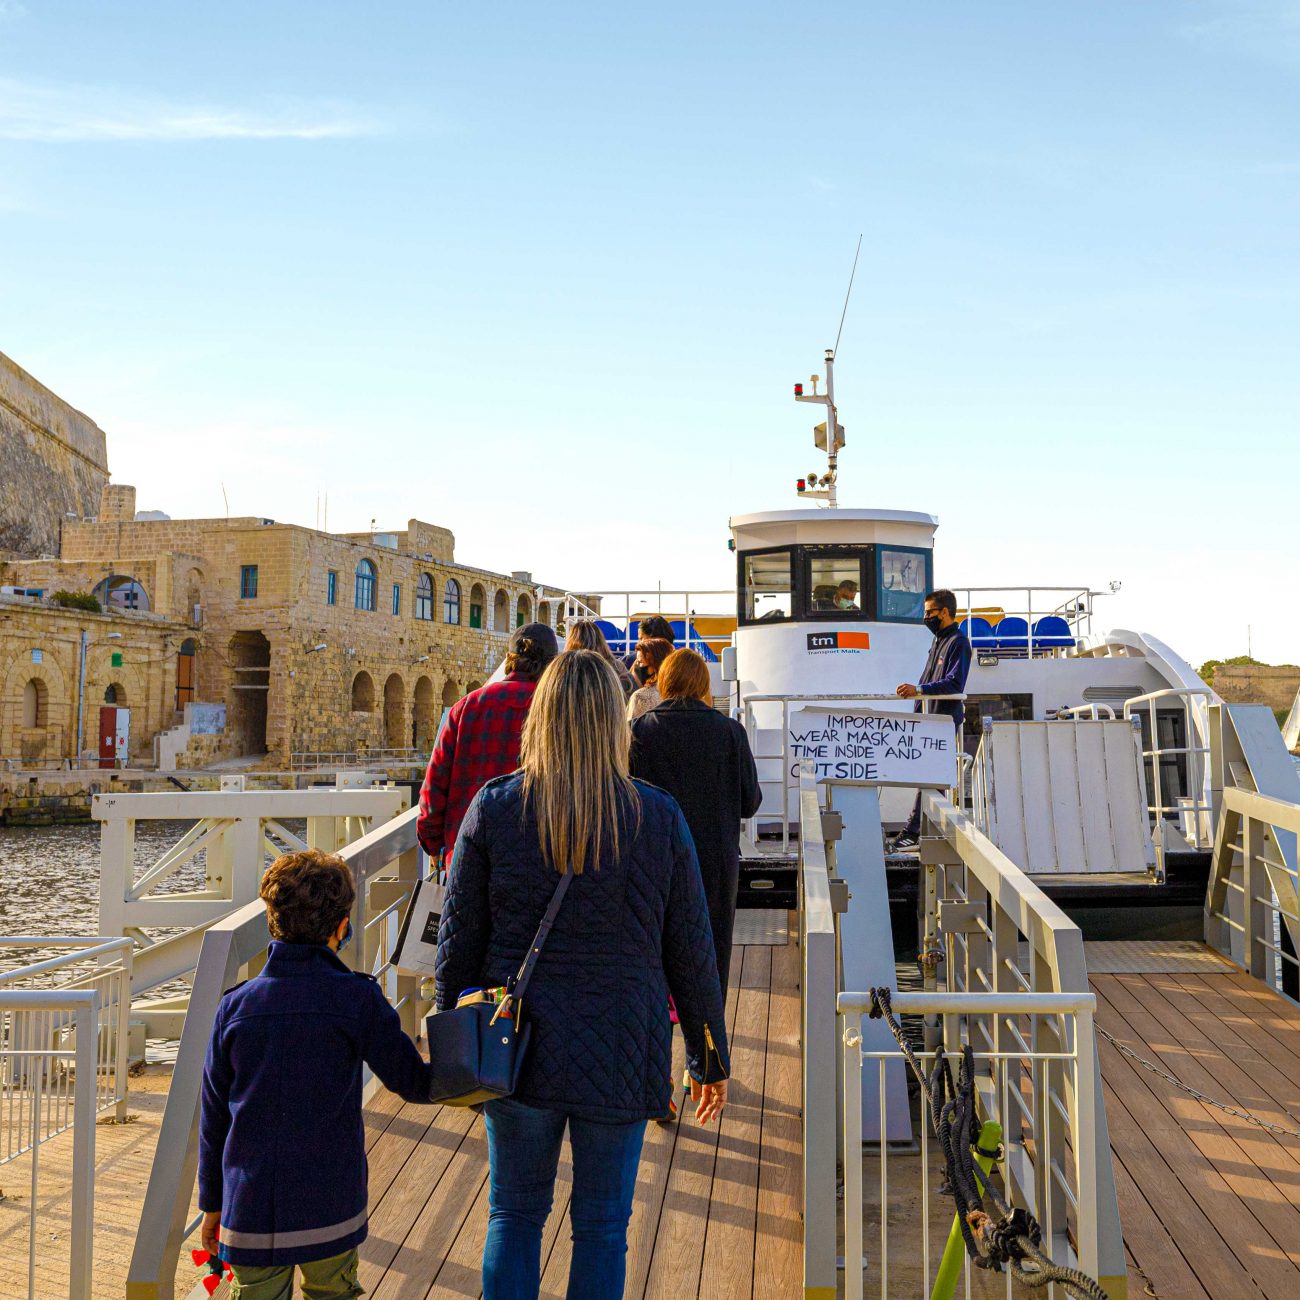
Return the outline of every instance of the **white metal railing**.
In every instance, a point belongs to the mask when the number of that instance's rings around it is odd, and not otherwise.
[[[1300,805],[1236,787],[1226,787],[1223,792],[1205,904],[1206,940],[1256,977],[1282,991],[1284,970],[1300,970],[1295,951],[1300,951],[1300,878],[1286,857],[1294,858],[1295,836],[1300,835]],[[1287,951],[1281,943],[1284,929],[1292,942],[1293,951]],[[1284,848],[1282,836],[1290,841]]]
[[[1008,1143],[1003,1175],[1009,1202],[1031,1208],[1043,1228],[1067,1229],[1080,1266],[1116,1296],[1124,1288],[1124,1253],[1100,1075],[1092,1043],[1091,999],[1081,931],[975,824],[972,818],[939,793],[925,793],[922,799],[921,955],[926,995],[961,995],[969,999],[960,1020],[942,1008],[923,1011],[925,1048],[955,1052],[965,1040],[986,1067],[978,1088],[983,1115],[1008,1124],[1009,1113],[996,1070],[1010,1071],[1017,1104],[1028,1102],[1026,1141]],[[1008,996],[1038,999],[1041,1013],[1001,1011],[996,999]],[[1054,996],[1076,999],[1071,1021],[1056,1014]],[[897,994],[893,1003],[900,1012],[910,1006]],[[1060,1263],[1067,1258],[1054,1247],[1052,1256]]]
[[[1053,586],[1035,587],[1018,585],[996,586],[952,587],[959,606],[958,618],[963,620],[969,616],[984,617],[986,613],[994,613],[997,618],[1016,616],[1024,618],[1028,625],[1026,644],[1032,658],[1036,652],[1054,651],[1057,647],[1035,643],[1034,626],[1038,619],[1053,616],[1065,619],[1074,637],[1081,639],[1091,636],[1094,598],[1104,594],[1084,586]]]
[[[289,756],[289,767],[292,772],[330,770],[339,766],[404,767],[424,767],[429,761],[429,748],[377,748],[319,751],[292,751]]]
[[[133,972],[136,995],[189,973],[197,962],[204,928],[256,898],[265,866],[281,853],[313,847],[332,852],[368,833],[371,827],[398,815],[410,802],[406,787],[366,784],[333,789],[184,791],[100,794],[92,799],[92,815],[100,824],[101,854],[99,924],[100,933],[130,936],[141,946]],[[136,824],[160,819],[192,822],[180,838],[141,870],[136,866]],[[304,836],[287,829],[285,821],[306,820]],[[181,931],[158,938],[151,930]],[[336,779],[348,782],[346,772]]]
[[[955,1070],[964,1044],[971,1046],[980,1119],[1000,1125],[1002,1150],[997,1172],[1007,1206],[1033,1213],[1042,1231],[1042,1249],[1056,1264],[1079,1268],[1096,1278],[1101,1272],[1097,1212],[1097,1151],[1087,1126],[1097,1104],[1093,1089],[1097,1076],[1093,1021],[1095,998],[1091,993],[944,993],[894,993],[891,1004],[895,1013],[943,1018],[945,1051]],[[905,1293],[931,1296],[931,1277],[940,1261],[930,1241],[931,1191],[936,1184],[930,1115],[921,1114],[920,1157],[891,1155],[888,1142],[874,1150],[880,1211],[878,1251],[873,1247],[867,1275],[883,1300]],[[862,1300],[867,1287],[863,1269],[847,1265],[865,1256],[862,1084],[864,1068],[879,1070],[880,1132],[888,1132],[886,1067],[902,1053],[862,1050],[861,1020],[872,1009],[870,996],[847,991],[838,998],[843,1044],[843,1128],[845,1297]],[[891,1241],[891,1232],[902,1220],[886,1212],[892,1197],[909,1204],[908,1221],[920,1224],[920,1240]],[[905,1264],[910,1274],[919,1270],[921,1287],[891,1283],[891,1268]],[[958,1241],[946,1251],[961,1250],[967,1295],[972,1283],[972,1263]],[[939,1054],[933,1050],[915,1054],[928,1076]],[[977,1030],[991,1023],[995,1048]],[[1046,1296],[1063,1295],[1063,1289],[1048,1287]],[[1007,1296],[1013,1295],[1008,1273]]]
[[[602,620],[617,626],[626,634],[631,623],[656,615],[684,622],[685,634],[678,642],[680,646],[700,650],[713,641],[730,639],[732,628],[716,635],[701,633],[693,624],[694,618],[731,619],[733,627],[736,615],[736,594],[734,589],[718,589],[698,591],[683,589],[661,589],[589,592],[581,596],[567,593],[561,606],[563,621],[579,618]],[[698,609],[699,602],[720,602],[721,608]],[[632,644],[614,645],[615,653],[631,652]],[[588,600],[594,600],[600,608],[594,608]]]
[[[71,1160],[60,1172],[71,1181],[70,1238],[58,1253],[66,1252],[70,1300],[89,1300],[93,1259],[93,1201],[96,1116],[108,1111],[124,1120],[128,1085],[127,1056],[132,942],[122,939],[17,936],[0,940],[2,948],[64,949],[54,955],[0,973],[0,1168],[26,1157],[29,1161],[27,1296],[37,1300],[36,1267],[40,1216],[46,1201],[41,1185],[41,1150],[46,1143],[72,1130]]]
[[[203,941],[127,1280],[126,1300],[172,1300],[179,1253],[201,1220],[188,1216],[197,1170],[197,1140],[201,1081],[208,1040],[220,1000],[226,990],[260,962],[269,944],[265,906],[255,899],[209,927]],[[357,969],[375,975],[412,1038],[418,1037],[429,1003],[418,977],[399,973],[392,965],[401,912],[426,862],[416,840],[417,809],[409,809],[338,851],[352,869],[358,894],[351,923],[360,940],[343,955]]]
[[[807,1300],[836,1300],[836,1093],[839,1055],[835,1004],[839,986],[836,926],[826,845],[823,839],[819,794],[809,766],[800,783],[799,883],[800,896],[802,1096],[802,1197],[804,1294]]]
[[[1166,688],[1131,698],[1125,702],[1123,714],[1126,720],[1134,720],[1144,713],[1148,719],[1148,747],[1141,750],[1144,767],[1149,769],[1148,791],[1158,878],[1165,876],[1165,822],[1174,820],[1190,848],[1208,848],[1213,838],[1213,797],[1211,773],[1209,707],[1215,696],[1208,687],[1191,688]],[[1183,710],[1186,745],[1161,747],[1159,735],[1159,712],[1175,704]],[[1175,797],[1173,804],[1166,801],[1162,760],[1176,760],[1185,757],[1188,795]]]
[[[759,776],[760,789],[779,785],[781,793],[781,843],[783,852],[788,852],[790,843],[790,794],[793,782],[797,786],[799,779],[790,750],[790,713],[792,704],[823,703],[849,706],[858,703],[890,703],[898,711],[909,711],[918,704],[923,712],[928,712],[931,705],[943,701],[962,701],[966,694],[936,695],[921,695],[912,700],[903,699],[896,694],[864,693],[840,694],[750,694],[741,701],[741,718],[755,763],[780,761],[782,774],[779,780]],[[757,705],[780,706],[780,726],[781,748],[779,753],[765,752],[760,748],[756,709]],[[757,843],[757,823],[759,819],[758,815],[749,820],[746,830],[751,840]]]

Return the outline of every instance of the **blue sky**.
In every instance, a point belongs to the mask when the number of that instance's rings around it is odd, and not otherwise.
[[[0,348],[107,429],[115,478],[138,485],[140,506],[190,516],[230,511],[314,524],[318,494],[328,492],[331,528],[394,527],[414,515],[451,526],[463,560],[581,586],[730,585],[727,514],[793,505],[792,480],[813,467],[809,410],[788,397],[832,343],[857,234],[864,244],[836,377],[848,442],[840,479],[844,504],[926,509],[940,516],[937,577],[948,583],[1123,583],[1107,621],[1154,630],[1193,659],[1244,652],[1300,661],[1300,616],[1293,601],[1300,450],[1300,2],[1278,0],[684,5],[356,3],[0,3]]]

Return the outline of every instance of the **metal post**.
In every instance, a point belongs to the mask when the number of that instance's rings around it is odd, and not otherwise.
[[[82,757],[84,722],[84,703],[88,633],[83,629],[80,633],[80,649],[76,744],[75,763],[80,767]]]
[[[861,1017],[851,1017],[843,1020],[843,1070],[844,1142],[842,1155],[844,1184],[844,1267],[846,1300],[863,1300],[864,1289],[863,1268],[864,1242],[862,1144],[862,1080],[863,1070]],[[882,1230],[886,1218],[885,1205],[882,1200]],[[885,1267],[886,1257],[882,1248],[881,1268]],[[881,1157],[883,1162],[885,1145],[882,1141]],[[884,1106],[884,1088],[880,1092]]]
[[[836,436],[838,424],[833,385],[833,350],[827,349],[825,356],[826,381],[827,433],[827,447],[830,478],[828,497],[828,508],[837,508],[837,463]]]
[[[89,1300],[93,1267],[93,1203],[95,1148],[95,1071],[100,1003],[100,996],[96,989],[88,1005],[76,1010],[75,1089],[73,1135],[73,1164],[69,1274],[70,1300]]]

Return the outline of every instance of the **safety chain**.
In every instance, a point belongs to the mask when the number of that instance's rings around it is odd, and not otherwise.
[[[889,988],[870,988],[870,1019],[884,1019],[919,1083],[930,1109],[930,1118],[946,1159],[942,1191],[953,1196],[957,1209],[957,1221],[968,1253],[977,1267],[1000,1272],[1005,1264],[1014,1278],[1029,1289],[1057,1283],[1080,1300],[1108,1300],[1107,1294],[1097,1281],[1079,1270],[1059,1265],[1041,1250],[1041,1231],[1033,1216],[1021,1208],[1011,1209],[975,1163],[972,1152],[977,1142],[973,1052],[968,1044],[963,1047],[960,1074],[956,1085],[942,1046],[937,1049],[934,1070],[927,1079],[892,1010]],[[989,1215],[982,1206],[986,1196],[995,1213]]]
[[[1122,1054],[1135,1062],[1145,1069],[1186,1094],[1207,1105],[1266,1130],[1286,1136],[1300,1138],[1300,1130],[1287,1127],[1270,1122],[1211,1097],[1184,1083],[1155,1063],[1142,1056],[1121,1042],[1100,1025],[1094,1024],[1095,1030]]]

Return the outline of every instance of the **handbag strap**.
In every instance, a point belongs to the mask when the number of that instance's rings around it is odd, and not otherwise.
[[[565,871],[556,887],[546,911],[527,954],[518,971],[509,990],[509,999],[521,1000],[530,980],[538,958],[553,925],[572,878],[572,871]]]

